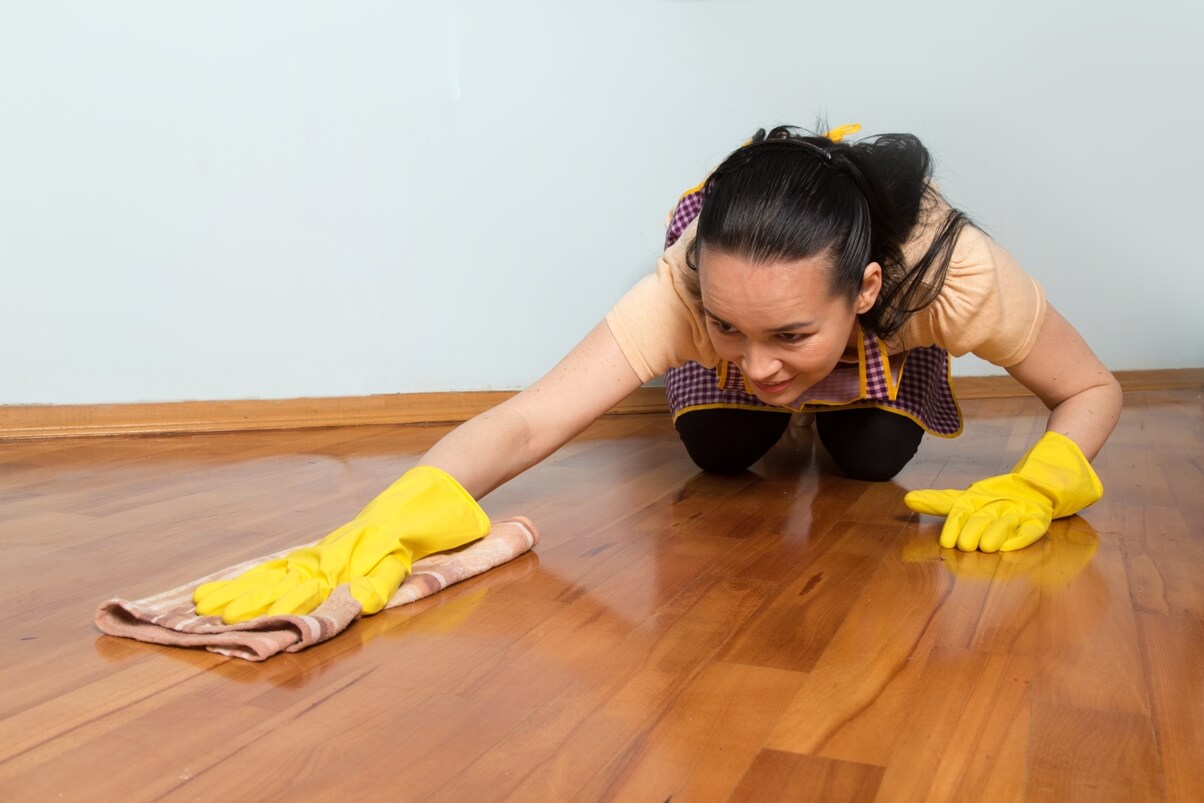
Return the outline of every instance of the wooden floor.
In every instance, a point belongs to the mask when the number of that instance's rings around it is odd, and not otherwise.
[[[1130,393],[1119,429],[1097,462],[1107,495],[1081,517],[1057,522],[1048,538],[1028,550],[1004,555],[963,554],[937,547],[938,520],[911,515],[900,502],[907,488],[954,486],[1005,470],[1042,429],[1044,412],[1029,399],[967,402],[967,434],[953,442],[930,438],[895,484],[842,480],[804,430],[743,476],[722,479],[696,473],[663,416],[604,419],[549,461],[486,499],[491,515],[527,514],[543,532],[536,552],[422,602],[360,621],[330,643],[258,664],[101,636],[91,623],[95,607],[110,596],[143,597],[243,559],[320,536],[350,517],[445,431],[443,427],[365,427],[302,432],[0,443],[0,801],[294,800],[587,801],[1204,801],[1204,405],[1199,391]]]

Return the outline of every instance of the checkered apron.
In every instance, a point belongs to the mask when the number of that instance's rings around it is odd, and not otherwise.
[[[670,409],[674,419],[691,410],[724,408],[770,410],[786,412],[820,412],[871,407],[906,416],[920,425],[929,433],[941,437],[955,437],[962,432],[963,419],[950,385],[950,359],[947,351],[937,346],[921,347],[891,356],[877,336],[859,328],[858,362],[840,364],[826,377],[789,405],[770,405],[757,398],[736,365],[724,360],[713,369],[692,361],[666,372],[665,381]],[[683,195],[669,220],[665,248],[671,246],[699,213],[702,203],[701,185]]]

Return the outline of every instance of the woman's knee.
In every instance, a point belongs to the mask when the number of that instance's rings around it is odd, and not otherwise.
[[[866,408],[819,413],[816,420],[816,428],[820,439],[840,471],[850,478],[875,482],[887,481],[896,476],[915,455],[923,435],[923,429],[907,417],[876,408]]]
[[[691,458],[700,469],[712,473],[724,474],[737,473],[746,469],[758,460],[776,444],[788,426],[791,414],[774,411],[763,411],[748,409],[717,408],[685,412],[677,417],[675,424],[677,431]]]

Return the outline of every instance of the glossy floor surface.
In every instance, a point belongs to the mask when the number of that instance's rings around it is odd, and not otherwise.
[[[446,430],[438,427],[367,427],[297,432],[0,443],[0,801],[54,800],[739,801],[1201,801],[1204,797],[1204,408],[1199,391],[1129,393],[1122,423],[1096,463],[1107,495],[1082,516],[1056,522],[1048,538],[1028,550],[999,556],[938,549],[939,520],[912,515],[901,503],[908,488],[957,486],[1006,470],[1041,431],[1045,412],[1030,399],[968,402],[967,434],[953,441],[926,438],[917,457],[893,483],[871,484],[839,478],[809,430],[795,431],[748,474],[718,478],[697,473],[663,416],[606,418],[548,461],[484,500],[490,515],[525,514],[539,526],[543,540],[532,554],[413,605],[363,620],[329,643],[260,664],[101,636],[92,613],[109,596],[138,598],[264,552],[317,538],[350,517]]]

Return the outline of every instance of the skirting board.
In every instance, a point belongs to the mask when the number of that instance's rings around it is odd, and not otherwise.
[[[88,405],[0,405],[0,440],[17,439],[294,429],[320,427],[459,422],[475,416],[514,395],[511,391],[385,394],[373,396],[274,400],[213,401]],[[1204,388],[1204,368],[1116,372],[1124,391]],[[954,377],[955,392],[960,399],[999,398],[1031,395],[1010,376]],[[667,405],[663,387],[642,387],[613,409],[612,414],[666,413]]]

